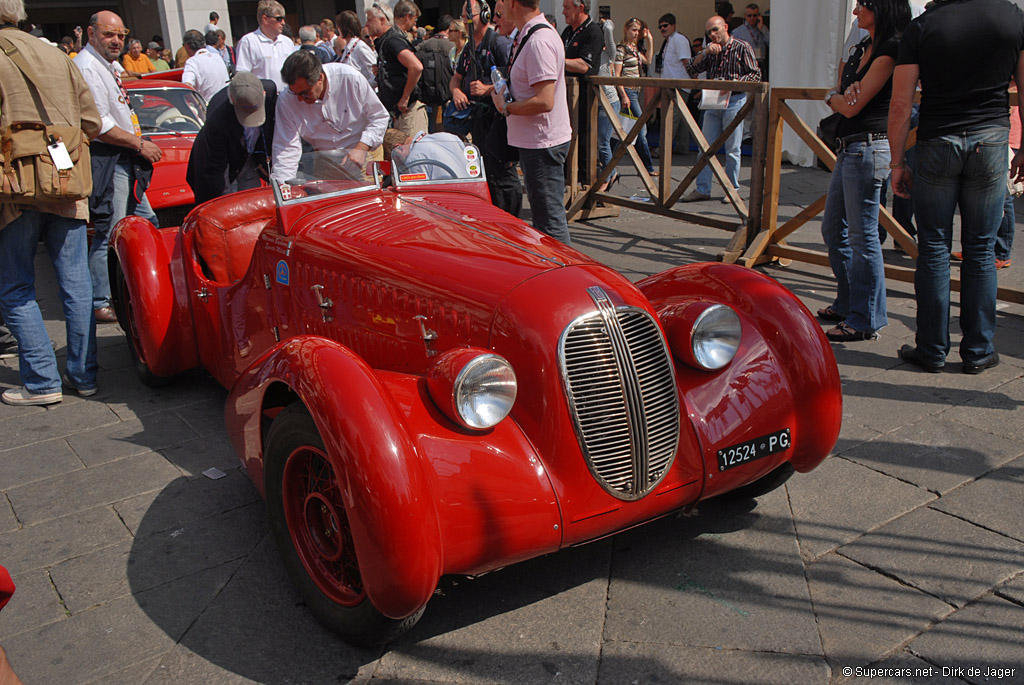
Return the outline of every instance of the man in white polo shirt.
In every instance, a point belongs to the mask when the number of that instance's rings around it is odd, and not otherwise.
[[[363,75],[347,64],[335,63],[322,64],[312,52],[298,50],[287,59],[282,70],[282,78],[288,84],[277,100],[273,148],[272,176],[281,181],[287,181],[295,176],[301,156],[301,141],[305,140],[316,150],[345,150],[354,165],[363,168],[368,152],[381,145],[390,117]]]
[[[127,93],[120,81],[123,68],[117,61],[128,32],[119,16],[111,11],[102,11],[92,15],[88,29],[88,44],[74,60],[89,86],[102,120],[101,134],[91,143],[93,191],[89,206],[95,234],[89,249],[89,266],[93,287],[93,304],[97,323],[116,323],[116,316],[110,306],[110,287],[107,266],[107,252],[110,229],[129,213],[143,217],[156,224],[157,220],[144,193],[139,199],[132,190],[137,188],[137,168],[159,161],[162,155],[161,149],[154,143],[141,137],[141,130]]]
[[[285,87],[281,75],[281,69],[288,56],[297,49],[293,41],[282,33],[285,17],[285,11],[282,5],[275,0],[260,0],[257,10],[259,28],[241,38],[235,46],[237,71],[250,71],[258,77],[273,80],[281,93]]]
[[[206,102],[210,101],[214,95],[226,86],[229,80],[227,68],[220,54],[213,46],[217,43],[218,35],[216,31],[207,32],[205,39],[197,30],[188,30],[183,37],[183,44],[190,57],[186,61],[182,77],[182,82],[192,86],[200,93]]]

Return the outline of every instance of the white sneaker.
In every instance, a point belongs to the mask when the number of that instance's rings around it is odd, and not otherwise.
[[[710,195],[702,193],[697,190],[693,190],[682,197],[680,201],[685,203],[694,202],[705,201],[710,199]]]
[[[61,391],[50,393],[33,394],[23,386],[22,387],[7,389],[0,397],[4,403],[15,406],[47,405],[59,403],[63,400]]]

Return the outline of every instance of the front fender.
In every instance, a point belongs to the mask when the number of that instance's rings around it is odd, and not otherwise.
[[[765,373],[778,379],[769,385],[787,396],[775,402],[768,398],[760,398],[776,406],[787,404],[792,405],[794,436],[799,436],[789,460],[797,471],[806,472],[818,465],[829,453],[835,444],[841,427],[842,401],[840,378],[832,349],[815,319],[799,299],[776,281],[751,269],[719,263],[704,263],[677,267],[643,280],[637,284],[654,306],[666,327],[671,327],[672,309],[689,301],[703,301],[723,303],[732,307],[757,330],[750,332],[762,340],[767,354],[758,370],[764,379]],[[742,361],[739,357],[717,374],[724,375],[745,371],[735,366]],[[711,425],[705,425],[703,438],[712,444],[719,443]],[[745,416],[743,397],[737,397],[736,416]],[[743,372],[743,380],[748,386],[757,376]]]
[[[407,617],[429,601],[442,571],[443,553],[435,501],[418,446],[406,426],[403,416],[376,374],[353,352],[334,342],[320,337],[300,337],[279,344],[243,373],[228,396],[225,415],[230,435],[251,474],[259,469],[258,486],[262,487],[262,446],[255,455],[254,430],[258,436],[264,392],[276,383],[282,383],[298,396],[314,419],[344,489],[343,496],[364,584],[371,602],[382,613],[394,619]]]
[[[132,322],[122,320],[122,326],[134,326],[149,370],[157,376],[169,377],[200,365],[182,259],[179,229],[157,229],[149,221],[136,216],[129,216],[119,222],[115,228],[110,243],[110,250],[114,252],[124,276],[132,302]],[[112,289],[117,287],[114,263],[110,263]]]

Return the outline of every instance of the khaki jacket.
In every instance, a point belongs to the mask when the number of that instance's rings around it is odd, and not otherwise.
[[[16,28],[5,28],[0,30],[18,49],[33,70],[36,80],[44,84],[45,90],[41,102],[50,121],[57,123],[78,124],[90,141],[101,133],[101,120],[90,90],[82,74],[67,55],[58,48]],[[0,130],[17,121],[39,121],[43,118],[37,107],[36,91],[12,60],[0,49]],[[87,220],[89,216],[87,200],[73,201],[57,201],[47,204],[34,204],[31,208],[65,217]],[[0,206],[0,230],[20,215],[20,207],[6,203]]]

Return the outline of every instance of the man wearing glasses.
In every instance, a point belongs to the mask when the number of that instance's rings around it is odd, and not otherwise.
[[[314,150],[344,150],[355,167],[363,169],[369,151],[381,146],[388,123],[388,114],[365,78],[354,68],[342,63],[321,64],[315,54],[307,51],[298,51],[288,57],[282,69],[282,76],[288,90],[278,98],[273,144],[272,176],[284,183],[295,177],[302,151],[302,139],[310,144]]]
[[[745,6],[744,23],[732,32],[733,37],[742,40],[751,46],[763,75],[768,76],[767,63],[770,35],[768,28],[764,26],[764,21],[757,4],[752,3]]]
[[[686,36],[676,31],[676,19],[674,14],[668,13],[659,18],[658,26],[664,41],[661,53],[661,77],[668,79],[690,79],[687,69],[691,56],[690,42]],[[674,145],[674,151],[684,155],[688,151],[689,143],[688,130],[683,123],[684,119],[681,111],[677,105],[674,112],[672,138]],[[681,88],[684,103],[688,97],[690,90]],[[662,140],[662,154],[671,154]]]
[[[114,323],[118,320],[110,305],[110,287],[107,266],[107,252],[110,230],[127,214],[135,214],[157,224],[157,219],[139,183],[148,184],[145,166],[151,174],[151,164],[160,160],[162,152],[156,144],[141,137],[141,128],[121,79],[124,70],[118,61],[128,32],[119,16],[108,10],[92,15],[88,28],[88,43],[74,60],[89,87],[102,120],[101,134],[90,146],[92,163],[93,191],[89,204],[90,214],[94,227],[94,237],[89,249],[89,266],[93,288],[93,304],[97,323]]]
[[[288,56],[297,49],[293,41],[282,33],[285,19],[285,11],[282,5],[275,0],[260,0],[257,9],[258,29],[243,36],[235,46],[237,71],[251,71],[259,78],[273,80],[280,92],[285,86],[280,70]]]

